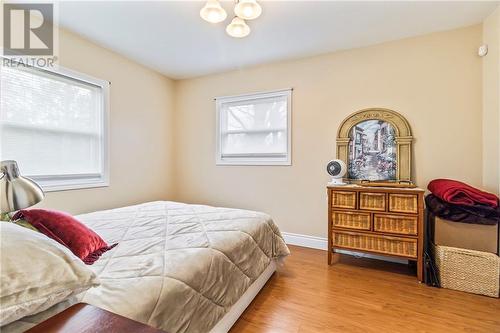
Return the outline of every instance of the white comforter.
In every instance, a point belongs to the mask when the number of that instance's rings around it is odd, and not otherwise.
[[[288,255],[288,250],[276,226],[268,215],[259,212],[168,202],[152,202],[139,205],[81,215],[77,218],[101,235],[110,244],[118,242],[118,246],[104,254],[91,268],[96,272],[101,282],[99,287],[90,289],[83,296],[83,301],[164,330],[170,333],[193,332],[208,332],[223,316],[270,263],[272,259]]]

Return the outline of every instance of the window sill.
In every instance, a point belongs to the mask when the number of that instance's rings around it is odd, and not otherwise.
[[[101,183],[97,183],[75,184],[68,184],[54,185],[56,184],[49,185],[39,184],[42,188],[44,192],[51,192],[66,191],[83,189],[87,189],[103,187],[109,187],[109,182],[99,182]]]
[[[255,160],[231,159],[219,159],[215,162],[217,166],[222,166],[226,165],[233,166],[290,166],[292,165],[291,160],[261,160],[253,159]]]
[[[30,177],[42,188],[44,192],[51,192],[64,191],[84,189],[104,187],[109,187],[109,181],[103,178],[85,179],[53,179],[34,177]]]

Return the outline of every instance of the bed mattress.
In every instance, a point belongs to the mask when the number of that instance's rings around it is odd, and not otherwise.
[[[109,243],[118,243],[117,247],[105,253],[91,268],[98,275],[101,285],[86,291],[79,300],[172,333],[184,333],[209,332],[274,260],[288,255],[289,251],[277,227],[269,216],[261,212],[168,202],[152,202],[133,206],[81,215],[76,217],[94,230]]]

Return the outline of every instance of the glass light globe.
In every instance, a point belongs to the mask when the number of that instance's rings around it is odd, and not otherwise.
[[[247,36],[250,32],[250,28],[243,19],[239,18],[240,17],[235,17],[228,26],[227,25],[226,32],[231,36],[237,38],[241,38]]]
[[[218,0],[208,0],[204,7],[200,10],[200,16],[205,20],[211,23],[218,23],[223,21],[227,18],[227,14],[225,10],[221,6]]]
[[[255,19],[260,16],[262,12],[262,8],[261,7],[256,1],[257,0],[240,0],[236,5],[234,10],[236,15],[241,18],[246,20],[250,20]]]

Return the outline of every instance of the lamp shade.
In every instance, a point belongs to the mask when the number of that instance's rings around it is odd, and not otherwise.
[[[256,1],[257,0],[240,0],[236,5],[234,10],[236,15],[241,18],[245,20],[251,20],[255,19],[260,16],[262,12],[262,8],[261,7]]]
[[[0,162],[0,213],[8,213],[32,206],[44,199],[44,192],[38,184],[31,179],[21,176],[16,162],[11,160],[8,160]]]
[[[216,0],[208,0],[206,4],[200,11],[200,16],[205,20],[211,23],[218,23],[223,21],[226,19],[227,15],[226,11],[221,7],[220,3]]]
[[[250,33],[250,27],[246,24],[244,20],[238,17],[234,17],[232,21],[226,28],[226,30],[227,34],[233,37],[238,38],[242,38],[246,36]]]

